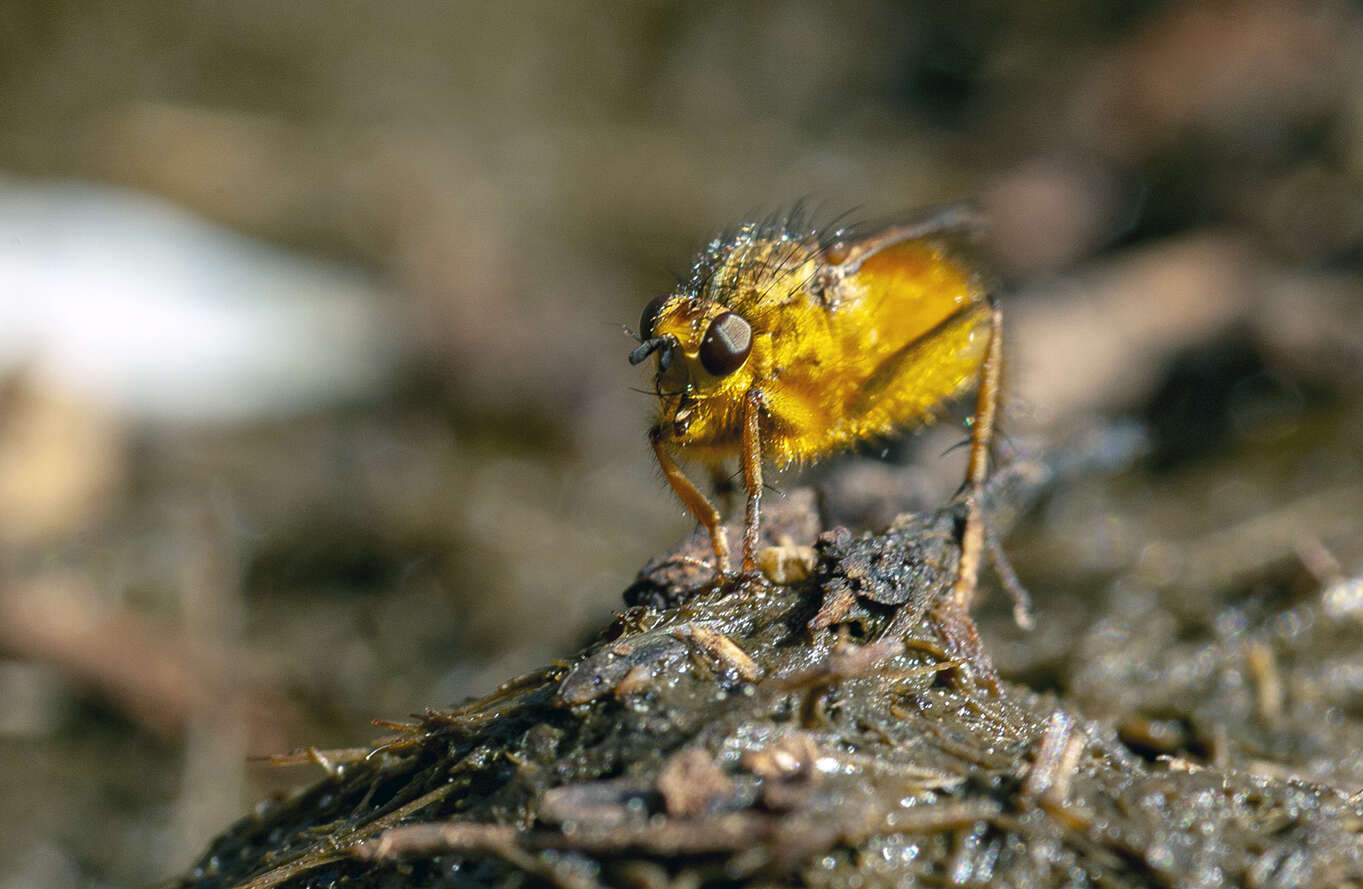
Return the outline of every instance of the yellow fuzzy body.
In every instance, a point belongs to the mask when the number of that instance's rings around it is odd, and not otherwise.
[[[691,280],[667,297],[657,313],[653,335],[675,337],[677,346],[667,369],[658,374],[660,438],[670,449],[712,464],[740,451],[744,402],[755,391],[760,405],[759,426],[761,458],[779,465],[814,459],[904,427],[931,422],[939,405],[971,387],[978,379],[989,336],[990,304],[984,287],[945,236],[899,237],[894,232],[849,243],[821,243],[816,234],[791,233],[779,227],[746,226],[727,238],[716,240],[697,260]],[[709,375],[697,357],[709,322],[726,311],[740,315],[752,328],[751,351],[742,367],[722,378]]]

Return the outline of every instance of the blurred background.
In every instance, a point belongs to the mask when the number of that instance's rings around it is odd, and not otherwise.
[[[314,777],[247,760],[301,746],[360,746],[377,732],[366,724],[477,694],[587,642],[646,558],[692,530],[646,450],[647,371],[626,365],[629,326],[716,229],[807,197],[827,214],[872,218],[939,201],[978,196],[993,213],[996,263],[1009,279],[1011,425],[1044,431],[1092,414],[1142,413],[1162,430],[1158,458],[1169,465],[1239,443],[1292,443],[1317,404],[1342,405],[1352,444],[1314,457],[1357,478],[1363,328],[1363,16],[1346,2],[819,3],[291,2],[69,4],[12,0],[0,7],[0,793],[0,887],[138,886],[171,876],[254,802]],[[949,423],[922,451],[931,466],[962,431]]]

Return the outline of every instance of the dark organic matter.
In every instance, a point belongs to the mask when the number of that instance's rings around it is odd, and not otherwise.
[[[1196,749],[1201,728],[1179,713],[1227,715],[1225,690],[1198,690],[1193,652],[1180,653],[1184,670],[1163,684],[1166,726],[1137,700],[1124,718],[1090,719],[1073,702],[1005,681],[989,692],[943,650],[931,607],[949,586],[956,563],[961,506],[901,517],[886,533],[855,538],[840,528],[820,534],[813,497],[791,496],[773,512],[768,531],[817,550],[817,570],[792,586],[734,589],[696,587],[701,537],[647,567],[628,595],[633,604],[583,653],[459,707],[428,711],[367,751],[342,751],[329,760],[329,776],[293,800],[266,807],[220,836],[182,886],[554,886],[884,885],[1319,886],[1363,880],[1363,800],[1332,785],[1276,775],[1246,748]],[[986,497],[991,528],[1000,534],[1039,498],[1077,476],[1124,464],[1136,453],[1137,439],[1120,430],[1105,432],[1041,458],[1018,458],[995,474]],[[1241,656],[1259,697],[1261,746],[1288,762],[1295,748],[1261,721],[1281,718],[1299,678],[1278,661],[1281,643],[1248,628],[1237,642],[1201,646],[1204,673]],[[1110,674],[1093,668],[1075,681],[1075,695],[1101,695]],[[1319,597],[1314,626],[1325,627],[1330,599]],[[1360,632],[1334,623],[1332,633]]]

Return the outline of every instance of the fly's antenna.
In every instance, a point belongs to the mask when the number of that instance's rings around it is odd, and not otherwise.
[[[670,365],[673,349],[676,344],[675,338],[668,336],[660,336],[643,341],[638,347],[631,352],[628,359],[631,365],[637,365],[642,362],[655,351],[659,351],[659,369],[665,372]]]

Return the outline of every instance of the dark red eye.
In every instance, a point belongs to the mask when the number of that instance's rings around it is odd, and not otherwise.
[[[731,312],[725,312],[714,319],[709,326],[700,344],[699,353],[700,362],[707,372],[715,376],[723,376],[733,373],[743,365],[751,351],[752,333],[750,325],[741,317]]]
[[[670,294],[662,294],[649,301],[642,311],[638,333],[641,341],[646,341],[654,337],[654,331],[658,318],[659,313]]]

